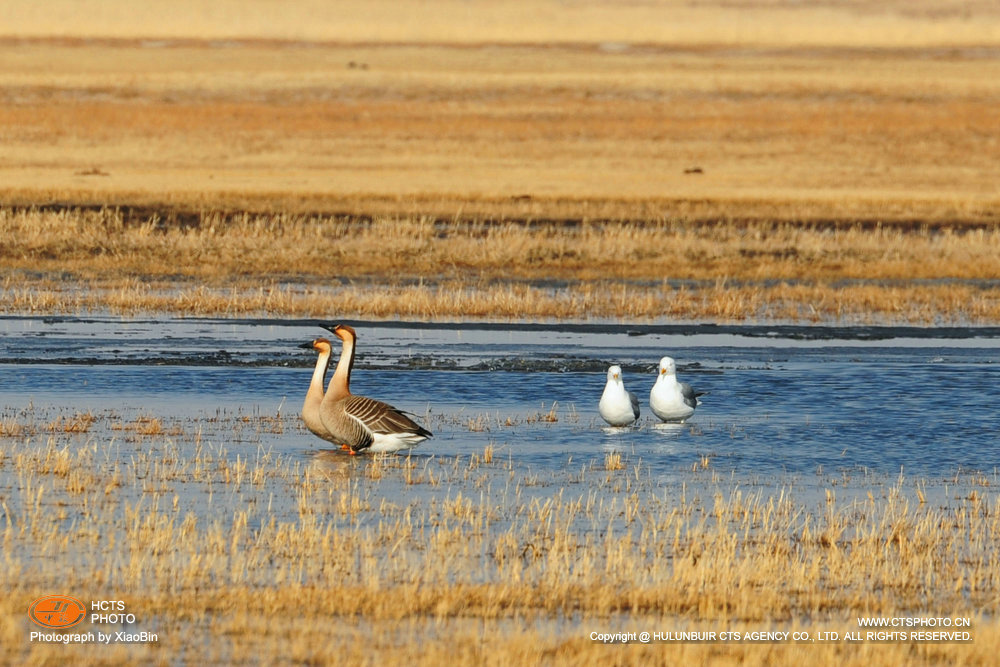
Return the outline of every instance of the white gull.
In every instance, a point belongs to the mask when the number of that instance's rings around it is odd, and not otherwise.
[[[697,399],[705,392],[695,392],[688,383],[677,381],[676,372],[676,365],[674,359],[670,357],[663,357],[659,364],[659,374],[650,394],[650,407],[654,414],[664,422],[683,422],[694,414],[697,405],[701,402]]]
[[[613,426],[628,426],[638,419],[640,412],[638,400],[634,394],[626,390],[622,378],[622,371],[619,365],[613,365],[607,371],[607,382],[599,404],[599,411],[602,418],[609,424]]]

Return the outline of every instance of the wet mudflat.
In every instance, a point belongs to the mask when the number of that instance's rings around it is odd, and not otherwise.
[[[350,457],[310,434],[298,416],[315,357],[298,345],[326,333],[315,321],[182,319],[125,320],[98,318],[7,318],[0,321],[0,420],[5,438],[24,456],[86,458],[95,478],[135,477],[118,491],[124,502],[139,503],[151,488],[178,508],[206,519],[229,515],[249,502],[267,504],[265,515],[298,522],[301,509],[294,483],[309,470],[363,498],[391,498],[419,504],[473,492],[504,506],[513,487],[520,502],[562,494],[605,496],[612,490],[598,473],[608,471],[667,499],[691,490],[708,496],[742,487],[772,495],[788,491],[805,504],[820,503],[830,487],[846,502],[902,483],[945,506],[956,499],[949,487],[972,480],[987,483],[998,474],[996,389],[1000,376],[1000,332],[990,329],[865,328],[570,325],[429,325],[398,323],[356,323],[360,347],[351,389],[396,404],[434,432],[434,437],[410,453],[373,464],[371,456]],[[683,424],[660,424],[647,405],[658,361],[665,354],[677,359],[679,377],[706,394],[694,417]],[[623,366],[626,386],[639,397],[643,415],[633,428],[607,428],[596,410],[608,365]],[[258,470],[259,484],[225,494],[184,466],[159,487],[142,482],[154,467],[178,461],[200,466]],[[30,505],[15,466],[0,466],[0,487],[12,490],[12,507]],[[378,521],[379,512],[341,517],[346,522]],[[470,476],[469,469],[485,458],[493,462]],[[51,497],[56,506],[74,501]]]

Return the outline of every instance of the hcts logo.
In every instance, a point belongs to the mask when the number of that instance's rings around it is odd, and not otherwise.
[[[91,613],[90,618],[92,623],[112,624],[123,623],[128,623],[133,624],[137,621],[133,613],[118,613],[126,611],[125,602],[121,600],[97,600],[91,602],[91,611],[100,613]]]
[[[53,629],[66,629],[76,626],[86,617],[86,609],[80,601],[70,596],[62,595],[48,595],[36,599],[29,607],[28,614],[32,621],[43,627]]]

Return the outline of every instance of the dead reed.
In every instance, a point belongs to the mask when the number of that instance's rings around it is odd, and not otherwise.
[[[597,221],[575,226],[482,221],[447,223],[424,218],[387,217],[374,219],[282,215],[200,216],[195,226],[165,225],[152,218],[128,224],[120,210],[51,212],[0,209],[0,235],[7,240],[0,252],[8,275],[16,271],[68,276],[86,281],[107,277],[143,280],[185,279],[195,283],[222,284],[243,276],[268,277],[275,283],[305,277],[338,282],[395,276],[405,279],[484,281],[515,279],[527,281],[582,281],[719,280],[723,281],[988,280],[1000,274],[1000,232],[991,228],[877,226],[848,225],[844,227],[771,222],[692,224],[665,219],[631,222]]]
[[[445,223],[424,219],[362,219],[289,216],[204,217],[193,227],[160,224],[154,219],[130,224],[115,210],[50,212],[0,210],[0,234],[11,241],[0,247],[5,272],[1,287],[5,312],[55,312],[108,311],[129,315],[147,312],[218,315],[324,316],[330,312],[369,318],[414,317],[426,318],[679,320],[952,323],[1000,322],[1000,290],[990,276],[1000,275],[1000,231],[983,228],[829,227],[771,223],[687,224],[669,221],[566,226],[507,223]]]
[[[589,640],[596,629],[800,629],[808,632],[858,630],[856,616],[944,615],[973,619],[974,643],[905,645],[840,642],[826,648],[772,645],[766,655],[784,665],[806,650],[824,664],[906,654],[986,665],[1000,639],[994,620],[1000,514],[992,476],[955,477],[943,495],[924,480],[873,483],[870,492],[842,500],[848,491],[834,482],[820,499],[802,502],[791,489],[743,486],[721,480],[702,456],[679,488],[656,484],[643,465],[618,452],[600,456],[567,479],[542,476],[495,459],[492,445],[470,459],[322,456],[306,467],[259,449],[232,452],[190,436],[152,432],[126,457],[91,433],[114,432],[118,417],[98,414],[84,444],[77,433],[55,428],[43,443],[13,435],[0,439],[0,483],[5,564],[0,579],[7,593],[3,618],[21,619],[26,600],[42,588],[124,600],[140,620],[156,618],[159,643],[124,650],[126,656],[177,656],[194,646],[229,660],[362,660],[353,643],[393,664],[405,646],[421,665],[442,657],[438,634],[445,633],[452,651],[488,651],[500,665],[539,655],[557,663],[606,661],[610,647]],[[725,656],[746,661],[765,655],[760,645],[660,644],[669,655]],[[19,619],[0,629],[9,655],[33,662],[51,654],[51,646],[22,641]],[[647,647],[616,647],[627,655],[646,656]],[[134,421],[138,429],[157,418]]]

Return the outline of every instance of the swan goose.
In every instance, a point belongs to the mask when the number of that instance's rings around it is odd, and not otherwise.
[[[337,325],[331,327],[323,326],[342,341],[343,348],[340,360],[320,405],[319,416],[323,425],[332,436],[353,454],[366,449],[372,452],[394,452],[416,446],[431,436],[431,432],[416,423],[404,412],[384,402],[364,396],[355,395],[350,392],[350,377],[354,362],[357,334],[351,326]]]

